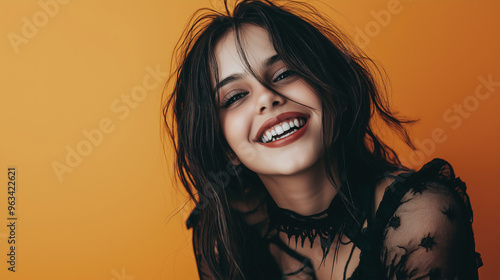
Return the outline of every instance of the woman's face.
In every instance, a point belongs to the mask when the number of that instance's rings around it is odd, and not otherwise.
[[[249,73],[239,55],[233,32],[227,32],[216,45],[215,51],[220,79],[213,88],[219,88],[220,120],[224,136],[236,156],[234,160],[243,163],[246,167],[260,175],[288,175],[297,174],[315,166],[323,158],[322,127],[322,109],[321,102],[310,85],[290,71],[279,57],[270,40],[269,33],[263,28],[248,24],[242,27],[242,33],[241,42],[249,63],[256,74],[271,85],[276,91],[281,93],[285,98],[268,89]]]

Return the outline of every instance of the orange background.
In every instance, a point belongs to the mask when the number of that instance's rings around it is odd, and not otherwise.
[[[40,3],[60,3],[53,0],[2,0],[0,4],[0,79],[1,83],[0,122],[0,173],[5,173],[0,194],[0,279],[82,279],[125,280],[194,279],[197,275],[189,234],[183,225],[190,207],[181,208],[186,198],[172,183],[169,165],[173,158],[170,149],[164,161],[160,135],[160,101],[164,76],[153,71],[168,72],[172,49],[190,15],[198,8],[213,5],[220,7],[221,0],[173,1],[146,0],[138,1],[70,1],[50,6],[49,16]],[[365,51],[384,66],[392,82],[392,101],[399,112],[422,120],[411,129],[421,152],[412,156],[409,150],[395,143],[402,156],[416,167],[435,156],[452,162],[457,174],[467,183],[475,215],[474,225],[477,249],[482,255],[485,266],[480,271],[481,279],[495,279],[500,261],[500,216],[498,176],[500,165],[500,86],[493,86],[489,96],[480,100],[473,96],[482,76],[500,82],[500,1],[430,0],[423,1],[397,0],[377,1],[325,0],[334,10],[318,4],[321,9],[327,12],[352,36],[366,35],[358,40]],[[16,273],[7,271],[7,169],[10,165],[17,167]],[[453,111],[455,105],[465,103],[464,116]],[[58,179],[53,164],[67,168]],[[440,129],[443,137],[431,141],[434,129]],[[69,152],[78,150],[85,155],[68,157]],[[17,45],[10,42],[14,37],[23,42]],[[84,133],[93,135],[93,145]],[[149,88],[140,90],[145,80]]]

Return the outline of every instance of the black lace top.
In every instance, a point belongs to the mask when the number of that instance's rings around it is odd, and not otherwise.
[[[244,267],[254,267],[248,271],[248,279],[448,279],[478,279],[477,269],[482,265],[480,255],[476,253],[472,228],[472,211],[464,182],[456,177],[450,164],[441,159],[434,159],[417,172],[402,173],[393,177],[393,181],[386,189],[375,214],[361,217],[355,213],[351,213],[342,205],[339,195],[335,197],[327,210],[311,216],[302,216],[291,211],[279,208],[269,197],[260,203],[252,210],[245,213],[247,222],[252,228],[261,233],[262,238],[253,240],[255,251],[245,252],[251,257],[248,262],[256,262]],[[199,271],[200,279],[213,279],[208,268],[200,256],[199,245],[204,240],[197,231],[195,210],[188,221],[194,225],[193,242]],[[373,201],[373,194],[366,197]]]

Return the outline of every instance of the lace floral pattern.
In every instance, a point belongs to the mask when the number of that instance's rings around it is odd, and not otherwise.
[[[360,264],[352,279],[478,279],[477,268],[482,265],[480,257],[475,251],[474,237],[472,230],[472,211],[466,191],[466,187],[460,178],[456,178],[450,164],[441,159],[435,159],[423,167],[420,171],[413,174],[406,174],[398,177],[396,182],[387,188],[374,220],[364,235],[364,243],[360,246],[364,255],[361,259]],[[371,276],[375,272],[378,278]]]
[[[387,188],[373,219],[368,218],[368,226],[362,230],[349,219],[336,196],[327,210],[311,216],[302,216],[291,211],[278,208],[272,201],[251,212],[267,213],[259,223],[259,227],[267,223],[267,235],[261,240],[268,244],[268,255],[261,257],[269,260],[273,259],[271,251],[282,251],[287,258],[275,261],[266,261],[267,265],[272,266],[281,271],[281,279],[317,279],[314,266],[310,259],[303,256],[281,241],[277,233],[284,232],[290,241],[295,241],[295,245],[303,246],[307,239],[310,245],[315,238],[319,238],[323,255],[322,263],[330,252],[330,248],[336,249],[346,244],[335,244],[331,236],[344,231],[356,248],[360,249],[359,263],[351,275],[346,275],[347,270],[343,268],[343,279],[478,279],[477,270],[482,264],[480,256],[475,250],[474,237],[472,229],[472,210],[465,185],[460,178],[456,178],[453,169],[449,163],[441,159],[434,159],[417,172],[399,174],[393,183]],[[202,258],[197,260],[201,279],[209,279],[209,269],[204,266]],[[202,236],[196,236],[196,225],[193,237],[195,253]],[[280,279],[263,275],[260,279]],[[351,252],[346,269],[352,256]]]

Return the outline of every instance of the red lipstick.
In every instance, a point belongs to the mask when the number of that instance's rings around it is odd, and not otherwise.
[[[264,122],[258,131],[254,141],[264,146],[272,148],[277,147],[281,147],[290,144],[298,139],[303,136],[308,126],[309,122],[308,123],[309,116],[303,113],[297,112],[286,112],[271,118]],[[291,134],[287,136],[280,139],[265,143],[261,141],[264,133],[269,129],[279,124],[292,119],[302,119],[300,120],[306,123]]]

